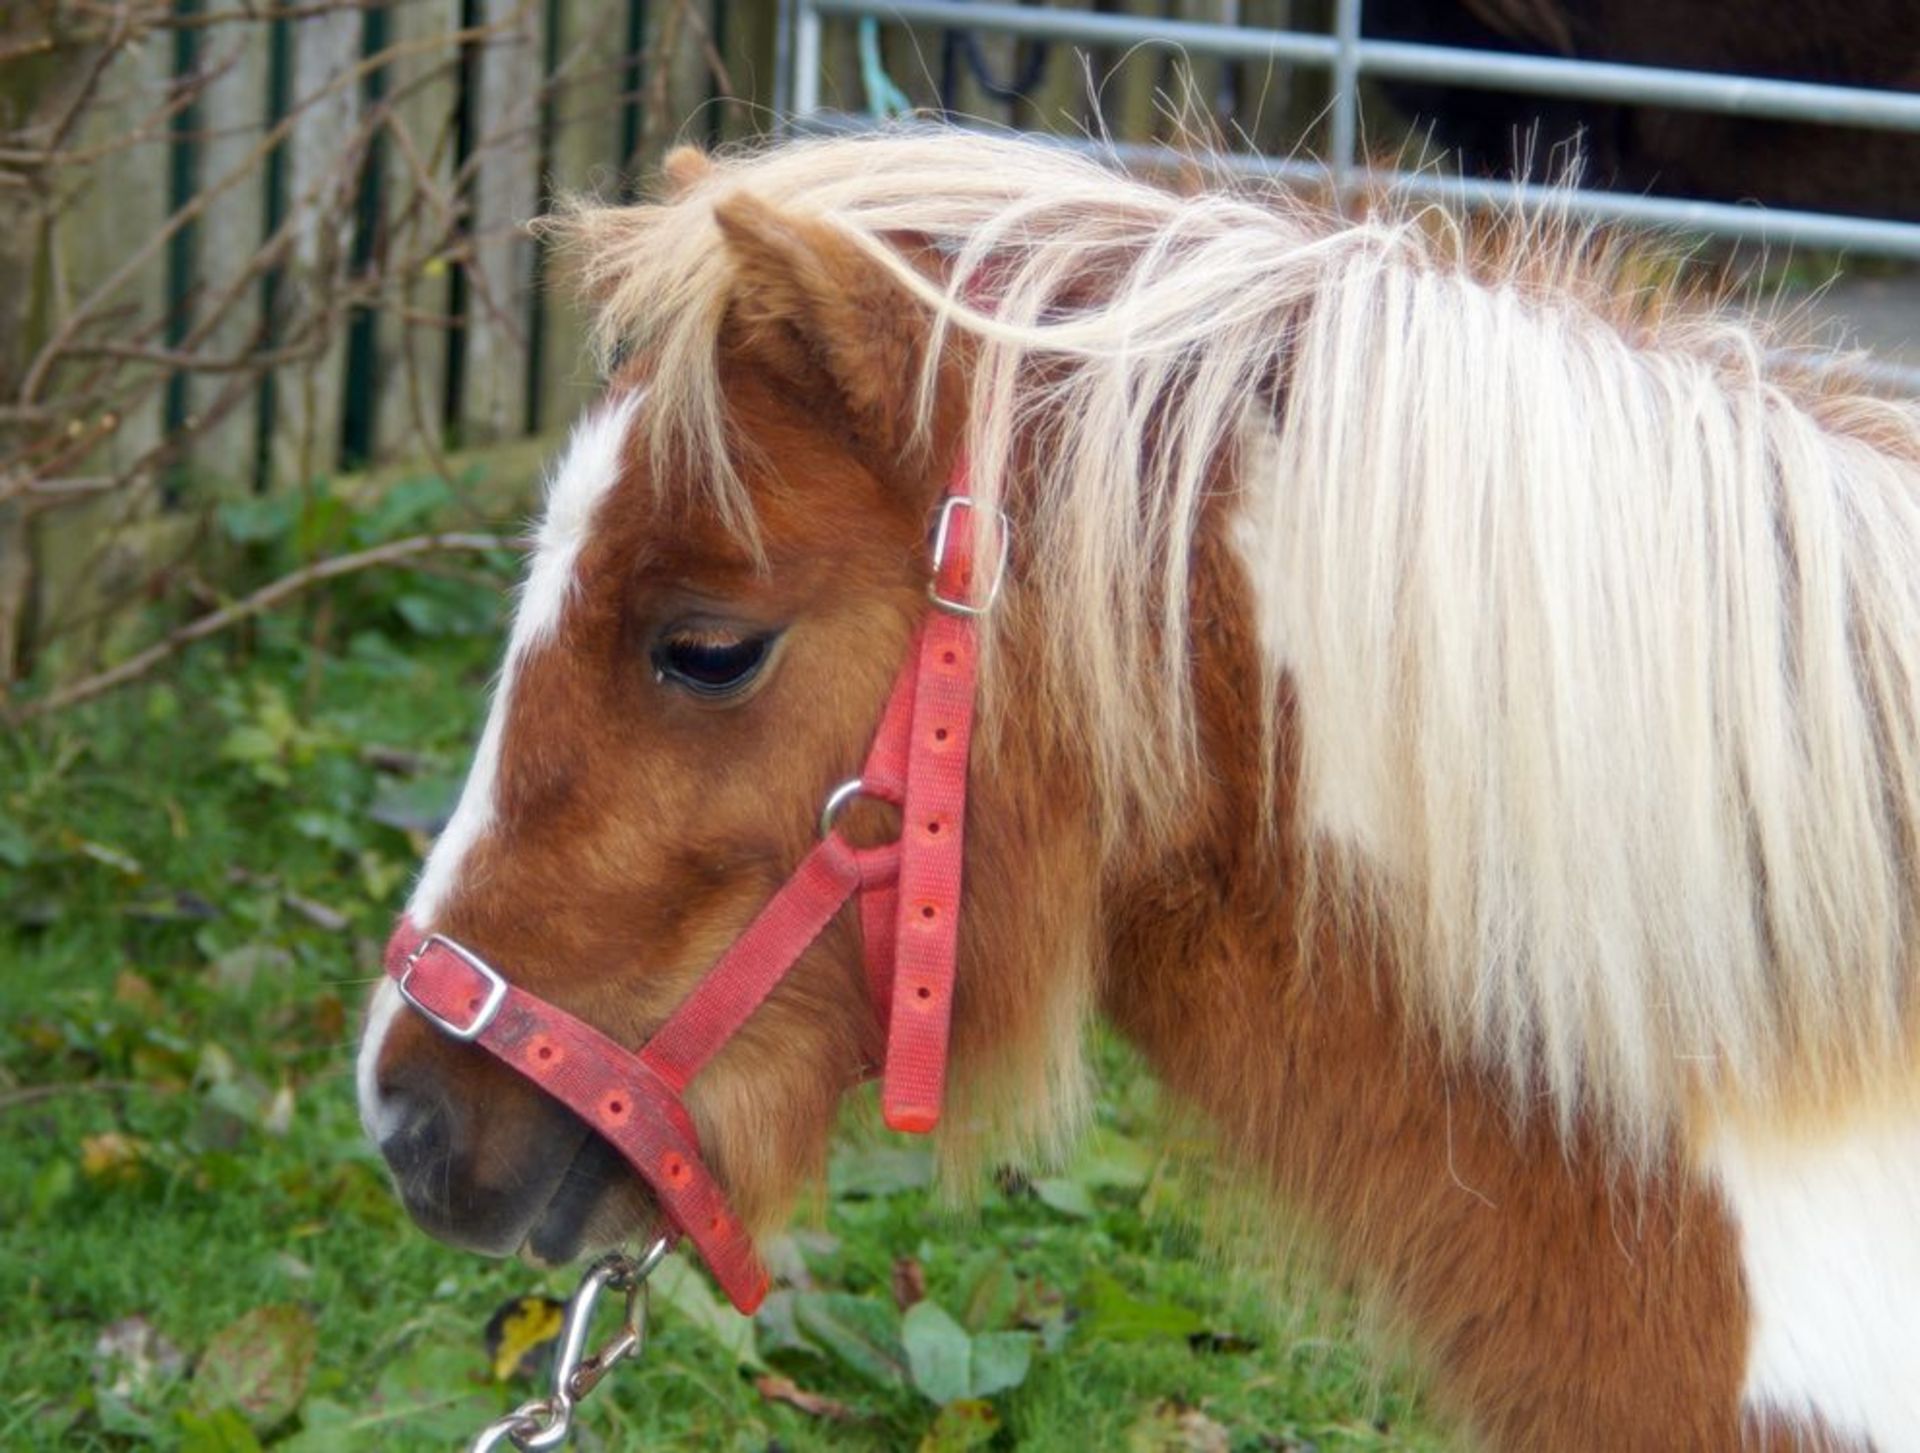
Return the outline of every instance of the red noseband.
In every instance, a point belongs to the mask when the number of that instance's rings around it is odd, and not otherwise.
[[[992,603],[1005,569],[1005,526],[991,580],[974,579],[972,510],[960,469],[943,502],[934,547],[930,610],[893,688],[860,777],[833,792],[822,818],[822,839],[668,1019],[637,1052],[628,1051],[576,1017],[517,988],[479,956],[443,935],[423,935],[403,917],[388,946],[385,967],[409,1003],[448,1036],[476,1044],[565,1104],[617,1148],[652,1190],[664,1214],[695,1244],[733,1304],[750,1313],[766,1294],[767,1277],[751,1241],[704,1162],[682,1097],[693,1076],[734,1035],[850,898],[858,897],[870,987],[887,1035],[882,1100],[887,1125],[925,1134],[939,1121],[945,1081],[961,887],[968,758],[978,659],[975,619]],[[851,847],[834,828],[834,814],[853,796],[873,796],[902,808],[900,840],[871,850]]]

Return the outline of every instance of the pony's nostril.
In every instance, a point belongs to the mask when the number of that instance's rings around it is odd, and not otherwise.
[[[379,1151],[402,1182],[429,1174],[439,1178],[454,1155],[454,1118],[444,1099],[398,1088],[382,1094],[380,1106],[384,1133],[379,1142]]]

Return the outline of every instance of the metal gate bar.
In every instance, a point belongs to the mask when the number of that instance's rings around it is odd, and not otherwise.
[[[1114,47],[1158,45],[1200,56],[1328,67],[1335,77],[1329,165],[1242,155],[1218,157],[1225,167],[1293,178],[1329,180],[1343,190],[1352,183],[1357,130],[1357,79],[1363,75],[1450,83],[1824,124],[1920,133],[1920,94],[1364,39],[1360,34],[1361,0],[1336,0],[1335,33],[1246,28],[961,0],[793,0],[793,111],[802,126],[822,122],[820,28],[823,17],[871,17],[880,21],[990,30],[1019,37]],[[1427,172],[1383,172],[1367,177],[1415,196],[1476,206],[1541,203],[1573,214],[1669,227],[1778,244],[1850,250],[1920,260],[1920,223],[1445,176]]]

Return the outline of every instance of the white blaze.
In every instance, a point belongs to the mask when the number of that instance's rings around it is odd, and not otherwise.
[[[556,470],[549,476],[544,512],[502,667],[481,737],[456,809],[429,854],[406,911],[416,928],[427,932],[458,880],[467,855],[493,823],[500,747],[518,669],[532,649],[555,634],[575,584],[575,563],[590,532],[598,505],[619,477],[627,434],[642,394],[636,391],[588,415],[578,423]],[[390,981],[380,984],[372,998],[357,1062],[357,1088],[364,1126],[376,1142],[392,1129],[379,1101],[375,1079],[381,1044],[403,1001]]]

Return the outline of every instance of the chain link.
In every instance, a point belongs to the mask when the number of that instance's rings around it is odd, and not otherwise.
[[[508,1443],[520,1451],[550,1445],[536,1441],[545,1433],[558,1429],[560,1437],[566,1437],[570,1414],[563,1414],[548,1398],[530,1400],[484,1428],[469,1445],[469,1453],[487,1453]]]
[[[547,1397],[530,1400],[483,1428],[469,1445],[467,1453],[486,1453],[509,1445],[520,1453],[545,1453],[562,1445],[570,1435],[574,1409],[619,1362],[639,1356],[646,1344],[649,1304],[646,1280],[672,1247],[665,1237],[656,1239],[638,1258],[619,1251],[600,1258],[589,1268],[567,1306],[553,1367],[552,1390]],[[625,1294],[621,1327],[595,1352],[586,1351],[595,1311],[603,1293],[610,1290]]]

